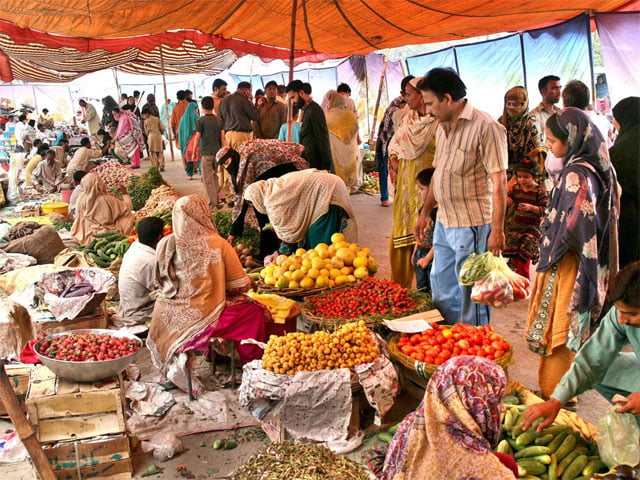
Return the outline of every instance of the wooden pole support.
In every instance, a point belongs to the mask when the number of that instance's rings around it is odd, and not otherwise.
[[[33,427],[26,417],[9,381],[4,367],[6,360],[0,358],[0,398],[20,438],[29,454],[34,465],[43,480],[56,480],[56,476],[35,435],[35,431]]]

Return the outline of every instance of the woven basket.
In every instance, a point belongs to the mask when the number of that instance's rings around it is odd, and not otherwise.
[[[354,284],[346,284],[339,286],[329,287],[303,288],[278,288],[274,286],[266,285],[261,279],[257,282],[260,292],[264,293],[275,294],[288,298],[296,300],[297,299],[303,299],[309,296],[317,295],[328,291],[339,290]]]
[[[303,303],[301,313],[302,317],[310,322],[320,329],[324,330],[331,331],[343,324],[356,321],[364,321],[366,326],[371,329],[380,325],[383,319],[389,320],[433,309],[433,305],[428,295],[412,291],[412,295],[418,304],[414,309],[395,314],[380,315],[369,317],[360,317],[351,319],[323,317],[314,313],[312,304],[307,300]]]
[[[391,359],[413,373],[417,374],[417,377],[411,376],[414,381],[422,379],[424,382],[423,386],[426,386],[428,380],[438,367],[438,365],[417,361],[403,353],[398,346],[399,334],[392,336],[388,343],[388,348]],[[511,347],[504,355],[494,361],[504,369],[506,375],[508,376],[508,365],[511,360],[513,352]]]

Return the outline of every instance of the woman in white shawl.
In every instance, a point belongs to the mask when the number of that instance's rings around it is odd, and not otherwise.
[[[409,82],[403,95],[408,107],[402,116],[388,147],[390,177],[395,186],[393,222],[389,255],[392,274],[392,280],[406,287],[410,287],[413,279],[414,271],[411,258],[415,241],[413,231],[422,204],[415,178],[419,172],[432,166],[435,149],[435,135],[438,123],[434,118],[426,115],[426,109],[417,85],[422,77],[416,77]]]
[[[336,175],[314,169],[308,169],[289,173],[280,177],[259,181],[247,186],[244,193],[245,200],[251,202],[257,211],[267,215],[274,231],[280,240],[290,245],[300,244],[308,248],[313,248],[320,242],[331,244],[330,238],[333,233],[344,231],[346,240],[352,242],[357,241],[357,228],[354,214],[348,191],[342,179]]]
[[[327,105],[327,110],[325,115],[328,127],[335,172],[345,183],[351,194],[358,190],[358,177],[359,157],[357,140],[358,134],[358,123],[355,114],[349,110],[345,98],[334,90],[330,90],[325,96],[323,103]]]

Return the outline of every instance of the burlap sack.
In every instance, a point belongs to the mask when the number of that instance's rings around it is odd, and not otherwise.
[[[26,254],[36,258],[38,264],[44,264],[53,263],[56,256],[59,253],[65,248],[64,244],[55,229],[49,225],[42,225],[27,236],[15,239],[0,248],[6,252]]]

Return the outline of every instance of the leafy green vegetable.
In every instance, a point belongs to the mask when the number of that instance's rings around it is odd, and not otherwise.
[[[126,189],[132,200],[134,210],[139,210],[144,207],[147,200],[150,196],[152,190],[164,184],[163,179],[157,167],[151,167],[147,172],[139,177],[131,177]]]
[[[230,234],[232,223],[230,211],[218,211],[212,214],[213,221],[217,228],[219,235],[226,239]],[[258,230],[245,226],[243,236],[235,239],[235,245],[241,243],[245,245],[249,248],[259,249],[259,242],[260,234]]]

